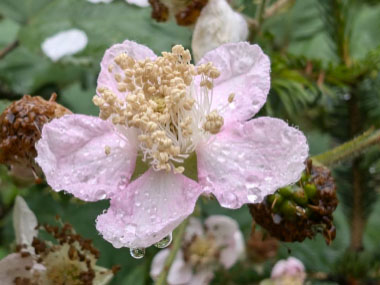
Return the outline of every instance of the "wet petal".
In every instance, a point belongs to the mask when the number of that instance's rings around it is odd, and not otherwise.
[[[201,145],[197,148],[198,170],[199,183],[203,186],[204,191],[212,192],[217,198],[222,206],[228,208],[238,208],[247,203],[260,203],[266,195],[272,194],[279,188],[298,181],[304,168],[304,162],[308,155],[308,147],[305,136],[298,130],[289,126],[282,120],[267,117],[263,117],[243,123],[238,123],[227,126],[210,143]]]
[[[175,258],[168,275],[168,284],[172,285],[176,285],[187,284],[192,279],[193,275],[192,270],[190,266],[186,264],[183,258],[183,254],[181,250],[179,250]],[[150,276],[155,280],[163,270],[165,262],[170,253],[170,249],[165,249],[157,253],[153,259],[150,272]]]
[[[125,78],[124,71],[115,63],[114,58],[123,53],[131,57],[136,60],[143,60],[148,58],[153,59],[157,58],[152,50],[145,46],[132,41],[127,40],[120,44],[115,44],[105,52],[104,56],[101,62],[101,70],[98,78],[97,85],[98,88],[106,88],[110,90],[115,94],[122,98],[126,93],[118,90],[118,83],[115,78],[115,75],[118,74],[124,79]],[[101,95],[99,91],[96,92],[99,96]]]
[[[42,43],[41,47],[44,53],[53,61],[57,61],[63,57],[67,55],[72,55],[77,53],[83,50],[87,46],[88,40],[86,33],[80,30],[76,29],[72,29],[60,32],[48,38]]]
[[[25,201],[21,196],[17,196],[13,211],[13,224],[15,232],[16,239],[16,243],[20,245],[22,244],[31,246],[34,237],[37,237],[38,231],[36,228],[38,224],[37,219],[34,213],[30,209]]]
[[[97,228],[104,238],[118,248],[123,246],[132,248],[141,247],[147,247],[159,241],[170,233],[189,215],[193,212],[196,201],[201,192],[200,186],[194,181],[182,175],[178,174],[168,173],[164,171],[157,172],[150,169],[139,178],[132,183],[111,201],[111,205],[107,212],[99,216],[97,220]]]
[[[82,115],[67,115],[59,119],[56,119],[44,126],[41,139],[36,145],[38,155],[36,160],[43,170],[49,185],[56,191],[64,190],[85,201],[95,201],[111,197],[120,183],[127,184],[134,170],[137,153],[135,139],[135,134],[130,131],[129,136],[125,136],[116,130],[112,123],[93,117]]]
[[[270,86],[270,61],[258,45],[251,45],[245,41],[238,43],[232,43],[223,45],[207,53],[200,61],[197,65],[212,62],[219,70],[221,73],[220,77],[214,80],[214,92],[212,109],[218,109],[228,104],[228,98],[230,94],[235,94],[234,100],[221,115],[224,117],[225,123],[227,123],[233,119],[243,121],[250,119],[258,112],[265,103]]]

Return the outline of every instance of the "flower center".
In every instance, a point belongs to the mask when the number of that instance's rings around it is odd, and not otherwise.
[[[195,236],[191,243],[184,248],[185,259],[196,268],[202,268],[205,266],[215,263],[218,257],[219,253],[219,248],[215,242],[215,238],[211,235],[208,235],[203,237],[199,236]]]
[[[139,147],[143,155],[143,161],[149,161],[154,170],[166,170],[181,174],[184,170],[184,166],[174,166],[184,161],[194,150],[199,141],[210,135],[218,133],[223,125],[224,121],[217,110],[211,110],[213,91],[213,80],[219,76],[220,72],[210,63],[196,67],[190,63],[191,57],[190,52],[179,45],[173,47],[171,53],[163,52],[161,56],[154,60],[148,59],[136,61],[124,53],[117,55],[113,60],[122,72],[115,71],[114,64],[109,65],[109,71],[116,81],[119,93],[126,94],[124,98],[117,97],[111,90],[105,87],[99,87],[98,92],[102,95],[93,97],[93,101],[100,109],[100,117],[104,119],[110,118],[114,124],[137,128],[138,132]],[[193,78],[200,77],[200,83],[197,87]]]

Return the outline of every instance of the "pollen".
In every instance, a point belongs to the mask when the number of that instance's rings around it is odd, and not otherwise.
[[[175,45],[170,52],[165,52],[154,60],[148,59],[137,61],[125,53],[121,53],[115,57],[113,62],[108,70],[114,79],[116,88],[115,92],[105,86],[97,89],[99,95],[94,96],[93,101],[100,109],[100,118],[110,120],[116,125],[136,128],[138,133],[139,148],[143,155],[143,160],[148,161],[155,171],[163,170],[181,174],[184,170],[183,166],[175,167],[182,162],[194,151],[199,141],[211,135],[217,134],[223,125],[224,120],[217,110],[210,111],[213,94],[213,80],[219,77],[220,71],[210,63],[204,64],[196,67],[190,63],[191,59],[190,52],[179,45]],[[116,89],[120,93],[115,95]]]

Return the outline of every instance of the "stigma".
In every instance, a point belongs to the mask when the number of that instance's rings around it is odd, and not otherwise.
[[[161,56],[153,60],[148,58],[144,60],[136,61],[125,53],[118,54],[107,68],[117,83],[117,90],[123,96],[118,96],[106,86],[102,86],[97,89],[100,96],[94,96],[93,101],[100,109],[100,118],[107,120],[111,120],[114,124],[137,129],[139,147],[144,161],[148,161],[154,170],[172,171],[176,173],[182,173],[185,169],[181,165],[184,161],[195,149],[199,142],[220,132],[224,122],[219,110],[211,110],[213,95],[213,81],[220,76],[219,70],[210,63],[204,64],[196,67],[190,63],[191,59],[190,52],[179,45],[172,47],[172,52],[163,52]],[[107,154],[111,151],[107,149]]]

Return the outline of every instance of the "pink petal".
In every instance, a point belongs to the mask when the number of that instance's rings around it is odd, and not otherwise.
[[[234,100],[222,114],[226,123],[233,119],[240,121],[244,121],[253,117],[261,108],[265,103],[270,86],[270,61],[258,45],[251,45],[246,42],[231,43],[223,45],[209,52],[199,61],[198,65],[210,62],[220,70],[221,74],[214,82],[214,92],[212,109],[220,108],[228,104],[228,98],[231,93],[235,94]]]
[[[182,251],[179,250],[170,269],[167,280],[169,285],[184,285],[189,283],[193,276],[192,270],[190,266],[186,264],[184,260]],[[170,249],[165,249],[157,253],[153,259],[150,272],[150,276],[155,280],[163,270],[165,262],[170,253]]]
[[[114,61],[115,57],[123,53],[124,53],[136,60],[143,60],[147,58],[155,59],[157,57],[152,50],[145,46],[132,41],[127,40],[120,44],[115,44],[105,52],[104,56],[101,62],[101,70],[98,79],[97,84],[98,88],[101,87],[105,87],[109,89],[114,92],[118,96],[123,98],[123,93],[119,92],[117,87],[117,83],[114,77],[115,74],[118,73],[124,76],[124,72]],[[99,91],[97,95],[100,95]],[[111,65],[113,68],[110,69]]]
[[[25,278],[32,278],[31,270],[25,270],[26,267],[32,268],[33,264],[33,260],[32,256],[23,257],[18,253],[13,253],[0,260],[0,276],[1,284],[14,284],[14,280],[16,277]]]
[[[244,251],[244,240],[241,232],[240,232],[238,223],[230,217],[222,215],[213,215],[206,219],[205,223],[207,230],[207,232],[212,234],[216,239],[216,241],[222,249],[220,256],[220,261],[227,269],[233,266]]]
[[[83,115],[67,115],[61,118],[56,119],[44,126],[41,139],[36,145],[38,156],[36,160],[43,170],[45,174],[48,184],[56,191],[64,190],[85,201],[95,201],[111,197],[120,183],[124,184],[128,182],[134,170],[137,153],[134,134],[132,133],[127,137],[118,132],[110,122],[102,120],[96,117],[92,117]],[[107,155],[105,150],[109,146],[110,153]]]
[[[277,189],[298,181],[304,168],[304,162],[308,155],[308,147],[305,136],[298,130],[289,126],[282,120],[267,117],[263,117],[243,123],[230,124],[209,143],[199,145],[197,151],[199,183],[203,186],[204,191],[211,192],[216,196],[222,206],[228,208],[238,208],[247,203],[260,203],[266,195],[274,193]]]
[[[132,183],[122,192],[111,200],[111,205],[106,213],[98,216],[97,223],[97,228],[104,238],[113,244],[116,248],[124,246],[132,248],[141,247],[148,247],[157,242],[169,234],[189,215],[193,212],[196,201],[201,192],[200,186],[194,181],[189,179],[182,175],[178,174],[169,173],[162,171],[157,172],[150,169],[139,178]]]
[[[271,274],[271,278],[280,278],[284,276],[303,276],[304,271],[305,273],[305,268],[302,262],[296,258],[292,257],[290,257],[286,260],[281,260],[276,263],[272,270]]]

